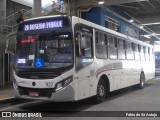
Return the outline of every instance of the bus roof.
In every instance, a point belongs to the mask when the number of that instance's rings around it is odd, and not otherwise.
[[[25,22],[28,21],[41,19],[50,18],[60,17],[64,17],[68,15],[52,15],[50,16],[44,16],[32,18],[24,20]]]

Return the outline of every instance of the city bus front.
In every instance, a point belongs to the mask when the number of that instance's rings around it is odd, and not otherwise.
[[[15,79],[14,84],[14,88],[16,97],[20,98],[35,99],[39,99],[57,101],[69,101],[74,100],[74,93],[75,93],[73,85],[73,69],[74,63],[73,65],[74,60],[73,53],[74,55],[73,42],[73,36],[71,24],[69,17],[62,16],[60,17],[52,17],[36,19],[29,20],[24,22],[19,25],[18,31],[16,35],[17,37],[16,49],[15,64],[14,75]]]

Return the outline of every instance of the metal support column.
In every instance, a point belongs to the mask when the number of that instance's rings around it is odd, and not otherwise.
[[[3,67],[4,69],[3,64],[3,53],[0,53],[0,87],[2,87],[4,83],[4,72]]]
[[[10,54],[8,53],[0,53],[0,87],[2,87],[6,85],[6,84],[11,82],[10,77],[10,69],[11,71],[10,66]]]

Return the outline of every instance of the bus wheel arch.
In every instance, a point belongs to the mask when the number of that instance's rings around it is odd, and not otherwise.
[[[109,80],[107,76],[106,75],[102,75],[99,79],[97,86],[96,95],[94,97],[94,101],[97,103],[103,103],[101,102],[105,101],[105,99],[109,96],[110,88]]]

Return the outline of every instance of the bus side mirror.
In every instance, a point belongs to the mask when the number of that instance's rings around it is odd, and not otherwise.
[[[10,53],[13,55],[15,55],[16,39],[16,34],[14,33],[11,34],[6,37],[6,47],[5,52]]]

